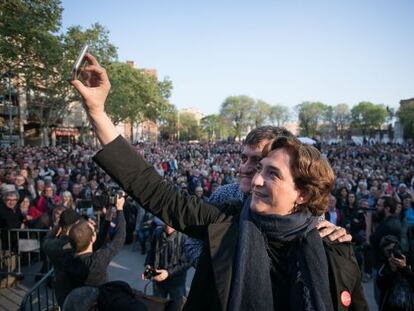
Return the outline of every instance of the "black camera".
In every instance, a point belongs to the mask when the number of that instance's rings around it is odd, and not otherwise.
[[[94,201],[94,205],[95,207],[100,209],[104,207],[115,206],[116,206],[116,201],[119,196],[126,196],[123,190],[120,189],[119,186],[108,186],[102,183],[98,186],[98,190],[95,196]]]
[[[153,267],[147,266],[145,269],[143,275],[144,273],[144,278],[149,280],[150,279],[151,279],[156,276],[160,274],[161,273],[157,272],[156,271]]]

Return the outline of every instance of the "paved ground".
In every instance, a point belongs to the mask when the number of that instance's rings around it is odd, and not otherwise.
[[[145,257],[140,252],[136,243],[132,245],[125,246],[117,256],[113,260],[108,268],[109,280],[123,280],[129,283],[133,287],[143,291],[145,286],[149,281],[142,281],[140,276],[143,270]],[[27,291],[34,283],[34,276],[27,276],[19,286],[11,289],[0,289],[0,311],[5,310],[17,310],[24,295]],[[371,310],[377,310],[373,295],[372,281],[364,284],[365,294]],[[187,288],[190,288],[192,278],[194,273],[194,269],[190,269],[187,279]],[[30,272],[38,272],[41,265],[37,264],[32,267]],[[147,293],[152,294],[152,288],[150,283],[147,289]]]
[[[112,261],[108,270],[110,280],[123,280],[129,283],[132,287],[143,290],[148,281],[141,281],[141,275],[144,265],[145,256],[140,253],[137,244],[125,246],[117,256]],[[371,310],[373,311],[377,309],[373,294],[373,285],[371,280],[370,282],[364,284],[364,291]],[[190,287],[192,278],[194,273],[194,269],[191,269],[187,278],[187,287]],[[152,290],[151,285],[148,285],[147,293],[151,294]]]

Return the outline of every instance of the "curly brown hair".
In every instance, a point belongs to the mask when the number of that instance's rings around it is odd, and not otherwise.
[[[329,194],[330,194],[334,185],[335,175],[333,170],[328,162],[315,147],[302,143],[296,138],[291,136],[287,137],[282,136],[273,140],[264,148],[262,153],[263,157],[267,156],[270,152],[279,149],[284,149],[290,154],[291,158],[290,167],[294,182],[298,188],[306,193],[306,202],[296,207],[296,211],[308,210],[314,215],[321,215],[327,210]]]

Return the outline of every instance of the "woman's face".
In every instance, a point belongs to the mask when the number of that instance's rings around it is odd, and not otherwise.
[[[63,195],[63,202],[66,203],[70,201],[71,197],[68,195]]]
[[[26,196],[22,201],[20,205],[20,209],[23,214],[27,214],[29,209],[30,203],[30,201]]]
[[[25,179],[22,175],[18,175],[15,180],[15,185],[18,187],[23,186],[25,183]]]
[[[348,200],[350,204],[356,203],[355,202],[356,199],[354,194],[352,193],[351,192],[348,196]]]
[[[251,209],[258,214],[269,214],[286,215],[292,213],[295,203],[300,204],[304,203],[304,199],[301,193],[294,183],[290,167],[291,156],[286,149],[277,149],[269,153],[267,157],[263,158],[259,163],[257,167],[257,172],[254,176],[252,182],[252,196]]]
[[[341,191],[341,196],[345,198],[347,197],[347,193],[348,194],[346,189],[344,188],[342,188]]]

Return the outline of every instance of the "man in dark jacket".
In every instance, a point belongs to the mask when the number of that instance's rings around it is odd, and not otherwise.
[[[108,242],[98,249],[94,251],[94,244],[97,238],[94,226],[90,222],[84,221],[80,222],[72,227],[69,234],[69,238],[71,242],[72,247],[75,251],[75,257],[69,261],[66,267],[66,272],[68,272],[72,281],[76,287],[85,286],[99,286],[107,281],[107,268],[113,258],[120,250],[124,244],[126,232],[126,228],[125,219],[123,211],[125,200],[124,196],[118,196],[116,202],[117,215],[116,218],[116,226],[114,230],[112,241]]]
[[[155,296],[166,298],[169,296],[172,300],[177,301],[186,296],[186,290],[185,286],[187,271],[191,264],[185,255],[184,244],[186,240],[186,236],[167,225],[163,225],[156,228],[153,235],[151,246],[145,261],[146,271],[149,269],[155,269],[156,274],[153,278],[153,290]],[[142,275],[143,280],[147,278],[145,271]]]
[[[73,252],[68,235],[69,230],[74,224],[80,220],[80,216],[72,209],[68,209],[63,211],[60,217],[58,226],[56,226],[45,236],[42,247],[44,252],[48,257],[54,268],[55,278],[54,287],[57,300],[60,307],[62,308],[65,298],[74,287],[70,279],[65,270],[63,258],[68,255],[72,256]]]

